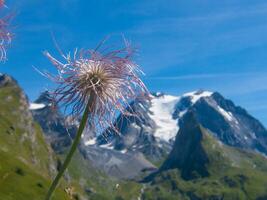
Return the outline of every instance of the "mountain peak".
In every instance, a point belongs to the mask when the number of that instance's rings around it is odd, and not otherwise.
[[[36,110],[43,109],[48,106],[51,106],[53,103],[53,99],[50,93],[48,92],[50,91],[43,91],[45,92],[41,93],[37,100],[34,101],[34,103],[30,103],[30,110]]]
[[[152,92],[151,94],[153,99],[153,97],[158,97],[163,96],[166,94],[164,92],[156,91],[158,92]]]
[[[189,97],[191,100],[192,104],[196,103],[200,98],[205,97],[210,97],[213,93],[213,92],[202,90],[196,90],[198,91],[194,91],[192,92],[186,93],[183,95],[181,96],[184,97]]]
[[[42,92],[38,98],[39,99],[35,100],[35,103],[43,103],[47,105],[48,104],[53,103],[53,98],[50,92],[46,90],[47,91]]]
[[[185,114],[179,125],[181,126],[179,133],[176,138],[172,151],[169,155],[168,159],[164,163],[160,169],[160,171],[176,168],[181,169],[181,175],[184,179],[188,179],[197,178],[194,176],[199,176],[203,177],[208,176],[209,173],[205,167],[209,161],[207,156],[203,148],[201,143],[203,136],[201,125],[199,125],[196,117],[194,112],[190,111]]]
[[[10,76],[9,75],[0,73],[0,87],[2,87],[6,86],[10,84],[15,85],[13,84],[17,85],[17,81]]]

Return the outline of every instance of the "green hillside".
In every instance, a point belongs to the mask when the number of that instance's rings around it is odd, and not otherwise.
[[[197,177],[198,172],[196,172],[196,177],[189,180],[186,180],[181,177],[181,170],[177,169],[173,169],[165,170],[155,176],[151,182],[147,184],[147,187],[143,195],[143,199],[155,199],[178,200],[176,199],[187,200],[199,199],[208,200],[218,200],[222,199],[227,200],[260,200],[267,199],[267,159],[258,154],[227,146],[220,143],[206,130],[202,127],[198,127],[202,134],[201,145],[208,157],[208,161],[205,166],[207,169],[209,175],[205,177]]]
[[[24,200],[35,199],[33,200],[43,199],[48,187],[50,178],[52,174],[55,174],[56,168],[52,151],[45,142],[41,128],[33,120],[30,112],[28,108],[28,102],[26,97],[14,80],[7,76],[5,76],[0,85],[0,156],[0,200]],[[61,187],[56,194],[54,199],[69,199],[69,198]]]
[[[37,173],[36,169],[32,168],[15,158],[14,158],[12,154],[6,152],[0,151],[0,199],[3,200],[43,200],[49,185],[49,180],[40,173]],[[62,189],[58,189],[53,199],[55,200],[60,199],[64,200],[70,199],[66,193]]]

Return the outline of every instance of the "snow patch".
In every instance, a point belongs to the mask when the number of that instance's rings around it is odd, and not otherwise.
[[[108,143],[106,144],[100,145],[101,148],[110,149],[112,149],[113,151],[114,147],[112,144],[113,143]]]
[[[151,101],[152,104],[149,110],[150,110],[152,114],[149,113],[150,118],[154,121],[157,126],[156,130],[155,131],[154,136],[164,140],[167,141],[175,137],[179,129],[178,125],[178,121],[174,119],[173,118],[172,116],[175,109],[175,105],[176,105],[180,98],[180,97],[173,96],[169,95],[165,95],[158,97],[154,97]]]
[[[184,110],[184,111],[179,112],[179,118],[182,118],[183,116],[188,110]]]
[[[132,123],[131,125],[133,128],[140,129],[140,125],[139,127],[136,123]]]
[[[94,138],[89,140],[88,140],[83,143],[87,146],[94,145],[96,144],[96,140],[98,139]]]
[[[146,110],[146,109],[143,104],[139,103],[138,103],[140,107],[144,110]]]
[[[223,108],[218,105],[217,106],[217,110],[222,114],[224,118],[230,122],[234,122],[234,124],[230,124],[231,126],[236,128],[240,130],[239,123],[238,121],[230,111],[227,111],[223,109]]]
[[[47,106],[44,104],[30,103],[29,109],[31,110],[35,110],[42,109]]]
[[[127,149],[122,149],[124,150],[119,151],[124,154],[127,153]]]
[[[231,112],[228,112],[226,111],[218,105],[217,104],[218,111],[229,121],[234,121],[234,118]]]
[[[193,105],[194,104],[201,98],[204,97],[208,97],[212,95],[213,93],[214,92],[206,91],[193,91],[195,92],[190,92],[183,95],[183,97],[191,97],[191,101]]]

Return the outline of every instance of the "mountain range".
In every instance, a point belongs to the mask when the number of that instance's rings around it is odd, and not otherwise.
[[[89,129],[84,131],[82,141],[57,195],[65,195],[54,199],[62,199],[72,198],[81,199],[187,199],[208,199],[213,200],[218,199],[267,199],[267,129],[244,109],[236,105],[230,100],[226,99],[218,92],[199,90],[178,96],[174,96],[162,93],[151,93],[150,100],[135,99],[126,110],[137,114],[130,117],[119,115],[114,123],[119,130],[119,134],[108,129],[100,133],[91,133]],[[79,121],[63,114],[59,108],[55,107],[48,92],[43,92],[36,101],[29,103],[27,98],[14,79],[2,73],[0,77],[0,133],[5,136],[0,139],[0,153],[7,157],[14,157],[17,163],[0,162],[0,176],[6,177],[10,170],[16,175],[17,171],[11,170],[23,165],[35,174],[33,178],[37,184],[40,176],[44,179],[41,190],[37,185],[35,191],[36,199],[41,199],[49,180],[59,167],[75,135]],[[8,177],[0,180],[0,198],[13,200],[12,196],[15,191],[10,191],[6,188],[2,189],[2,185],[9,181]],[[26,199],[29,192],[25,187],[21,186],[21,200]],[[65,188],[74,188],[75,192],[69,194]],[[31,151],[25,153],[28,144]],[[16,134],[7,134],[14,129]],[[40,169],[48,174],[40,173]]]

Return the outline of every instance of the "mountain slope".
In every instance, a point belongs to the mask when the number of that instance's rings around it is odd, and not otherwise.
[[[0,149],[5,152],[13,153],[17,158],[21,160],[27,164],[35,167],[40,170],[44,171],[46,175],[50,174],[55,170],[55,166],[52,161],[53,160],[51,150],[46,144],[43,138],[42,132],[39,126],[33,120],[31,113],[28,108],[28,101],[26,96],[21,90],[17,84],[12,78],[5,75],[0,75],[0,104],[1,110],[0,114],[1,120],[0,119],[1,132]]]
[[[207,200],[212,199],[266,199],[267,195],[267,159],[259,154],[255,152],[232,147],[224,144],[214,137],[214,133],[212,133],[197,122],[196,115],[192,112],[188,112],[184,117],[180,124],[180,131],[176,138],[173,149],[166,160],[158,171],[154,174],[147,177],[145,181],[150,183],[143,195],[143,199],[153,199],[157,198],[168,199],[203,199]]]
[[[249,149],[261,152],[267,155],[267,131],[263,125],[255,118],[248,114],[246,110],[240,107],[235,105],[232,101],[224,99],[219,93],[215,92],[210,97],[202,98],[197,102],[189,109],[195,113],[197,121],[212,132],[214,133],[214,136],[224,143],[236,147],[241,147],[239,148]]]
[[[6,75],[0,74],[0,135],[1,133],[0,145],[0,199],[11,200],[15,200],[19,199],[24,200],[32,198],[37,199],[43,199],[49,185],[51,175],[53,175],[56,171],[56,167],[52,150],[47,145],[43,137],[42,131],[38,124],[34,123],[31,113],[28,108],[28,102],[26,96],[19,87],[14,79]],[[69,199],[65,192],[60,188],[56,194],[55,199]]]
[[[53,101],[50,94],[46,91],[44,91],[35,102],[30,104],[30,109],[36,122],[38,122],[42,128],[45,134],[46,138],[51,145],[54,151],[58,153],[62,153],[66,148],[70,146],[72,139],[76,132],[77,128],[78,127],[74,124],[67,123],[67,122],[66,118],[59,112],[57,107],[53,106]]]
[[[49,179],[35,169],[26,164],[20,160],[14,157],[13,153],[4,152],[0,150],[0,199],[7,200],[27,200],[31,199],[38,200],[43,200],[48,189],[51,183]],[[63,199],[69,200],[70,198],[62,188],[61,188],[56,191],[54,197],[51,199],[56,200]]]
[[[201,143],[204,136],[200,126],[195,119],[193,112],[188,112],[185,116],[181,122],[181,129],[177,137],[172,150],[168,157],[161,167],[159,171],[176,168],[180,169],[182,178],[186,179],[190,179],[200,177],[205,177],[209,175],[209,173],[206,167],[210,162],[204,148]]]
[[[178,102],[179,98],[174,96],[159,94],[150,95],[152,97],[151,101],[145,100],[138,100],[133,102],[128,109],[129,112],[136,113],[136,116],[124,117],[126,116],[119,116],[115,124],[121,134],[120,136],[117,133],[108,131],[102,135],[99,136],[95,144],[101,147],[108,147],[117,151],[132,153],[140,153],[144,154],[146,158],[154,163],[158,163],[165,158],[170,151],[172,147],[174,139],[179,129],[177,120],[172,117],[176,103]]]

